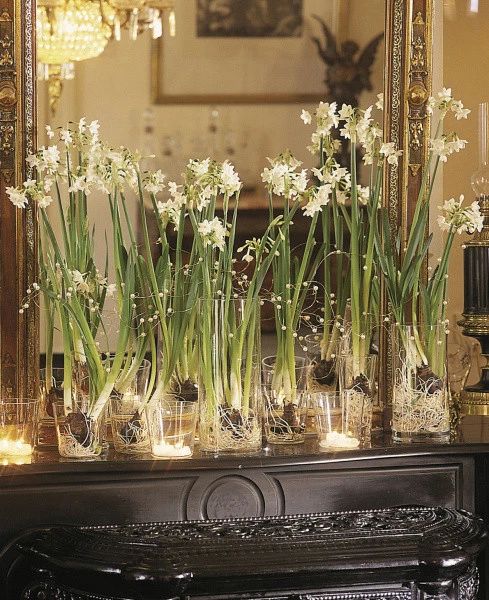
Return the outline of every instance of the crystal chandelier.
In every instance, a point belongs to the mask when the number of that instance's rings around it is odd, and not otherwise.
[[[53,114],[61,94],[63,80],[74,78],[74,63],[99,56],[104,50],[110,39],[120,40],[122,28],[128,29],[130,39],[135,40],[140,32],[151,30],[153,38],[161,37],[163,30],[163,20],[167,18],[170,36],[175,36],[175,25],[174,0],[37,0],[37,40],[38,74],[39,78],[48,82],[49,104]]]

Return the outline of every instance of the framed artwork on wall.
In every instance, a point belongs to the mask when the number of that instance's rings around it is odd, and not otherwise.
[[[190,0],[176,4],[177,35],[173,37],[164,35],[152,44],[152,96],[155,104],[225,104],[282,103],[315,103],[325,97],[325,67],[312,37],[321,37],[321,27],[312,15],[317,15],[326,23],[333,34],[341,37],[346,12],[342,0],[287,0],[280,2],[273,0]],[[379,21],[383,30],[384,4],[382,0]]]

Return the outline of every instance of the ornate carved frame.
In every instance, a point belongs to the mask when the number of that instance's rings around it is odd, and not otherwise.
[[[19,311],[27,286],[36,279],[37,233],[36,215],[30,210],[16,210],[7,199],[5,189],[22,181],[27,176],[25,157],[34,150],[36,137],[35,54],[35,0],[0,0],[0,384],[2,397],[36,396],[38,372],[38,316],[33,309],[21,315]],[[406,230],[420,183],[427,144],[429,124],[424,110],[431,84],[432,0],[386,0],[385,117],[385,132],[405,152],[399,166],[389,168],[385,174],[385,201],[389,209],[392,228]],[[381,366],[383,390],[388,391],[388,377],[390,362],[389,340],[384,336],[386,364]]]

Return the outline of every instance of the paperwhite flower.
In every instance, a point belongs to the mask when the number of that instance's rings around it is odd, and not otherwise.
[[[60,140],[67,146],[68,146],[73,143],[72,132],[68,129],[62,129],[60,132]]]
[[[351,120],[354,116],[355,112],[354,108],[350,105],[343,104],[339,112],[339,119],[343,121],[347,121]]]
[[[311,194],[310,198],[307,204],[303,207],[304,215],[309,217],[313,217],[316,213],[321,211],[323,206],[327,205],[330,201],[332,189],[330,184],[325,184],[320,186],[315,193]]]
[[[470,113],[470,109],[465,109],[461,101],[455,100],[454,100],[451,105],[451,109],[455,114],[455,116],[457,120],[466,119]]]
[[[398,159],[402,154],[402,150],[395,150],[395,142],[389,142],[387,143],[383,143],[381,147],[379,153],[387,159],[388,164],[393,165],[398,165]]]
[[[222,165],[219,188],[222,194],[226,194],[230,196],[238,192],[242,185],[238,174],[235,170],[234,166],[230,162],[226,160]]]
[[[211,220],[203,220],[198,225],[198,231],[202,238],[204,245],[211,245],[222,251],[225,247],[226,228],[225,227],[219,218],[215,217]]]
[[[78,126],[78,130],[80,134],[84,133],[86,129],[86,117],[82,117],[79,122]]]
[[[380,110],[383,110],[384,108],[384,98],[383,93],[379,93],[378,95],[377,93],[377,101],[375,105],[376,108]]]
[[[92,136],[98,138],[99,131],[100,125],[98,120],[94,120],[89,124],[88,129],[89,131]]]
[[[464,196],[460,194],[459,201],[452,197],[448,200],[439,208],[442,214],[438,216],[437,222],[442,230],[452,230],[459,234],[466,233],[472,234],[476,231],[481,231],[483,227],[484,218],[480,211],[479,205],[475,200],[469,207],[463,207]]]
[[[250,240],[246,240],[245,244],[237,249],[238,253],[244,252],[246,249],[246,253],[242,256],[242,260],[250,264],[255,258],[252,253],[256,254],[260,245],[261,240],[254,237]]]
[[[298,173],[294,170],[302,164],[289,153],[279,155],[276,159],[268,159],[272,168],[265,168],[262,173],[262,181],[266,183],[270,191],[277,195],[286,197],[289,199],[301,194],[306,190],[308,181],[306,170],[302,170]]]
[[[434,155],[439,156],[441,162],[447,162],[448,156],[465,148],[467,141],[459,138],[455,133],[447,134],[433,140],[431,140],[430,149]]]
[[[33,188],[37,186],[37,181],[34,179],[27,179],[23,184],[24,188],[27,189]]]
[[[53,198],[49,195],[41,195],[38,200],[38,204],[41,209],[45,209],[53,202]]]
[[[210,165],[210,158],[205,158],[207,159],[201,161],[193,159],[188,162],[187,167],[194,175],[198,180],[208,174]]]
[[[302,120],[306,125],[310,125],[312,122],[312,117],[310,112],[306,110],[302,109],[301,115],[300,117]]]
[[[25,208],[28,203],[28,201],[25,190],[20,189],[13,187],[7,187],[6,192],[11,202],[18,208]]]
[[[49,139],[50,139],[54,138],[54,134],[55,135],[50,125],[45,125],[46,133]]]
[[[85,280],[84,276],[81,272],[77,270],[73,270],[71,273],[73,281],[75,285],[77,291],[82,294],[86,295],[90,293],[90,286],[86,280]]]
[[[367,205],[370,197],[370,188],[367,186],[363,187],[365,186],[358,185],[357,188],[357,196],[359,203],[363,205]]]
[[[156,172],[151,173],[148,175],[144,185],[144,189],[148,192],[152,194],[156,195],[161,192],[165,188],[164,181],[166,177],[159,168]]]

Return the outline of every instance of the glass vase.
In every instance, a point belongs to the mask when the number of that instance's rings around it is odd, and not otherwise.
[[[267,442],[273,444],[296,444],[304,442],[307,428],[308,406],[307,382],[308,362],[304,357],[295,357],[292,370],[290,367],[277,369],[277,356],[269,356],[264,359],[262,367],[263,385],[262,390],[265,402],[265,419],[264,423],[265,435]]]
[[[192,456],[194,448],[198,410],[198,402],[190,401],[172,394],[166,394],[162,397],[154,400],[146,407],[147,419],[151,444],[151,452],[154,457],[159,458],[175,459],[188,458]]]
[[[110,423],[114,448],[117,452],[128,454],[138,454],[150,452],[150,442],[144,407],[147,400],[148,386],[151,370],[151,363],[145,359],[142,364],[121,391],[114,390],[109,402]]]
[[[37,438],[37,445],[40,447],[57,447],[57,440],[54,415],[56,413],[61,414],[63,409],[64,385],[64,368],[52,368],[49,377],[47,374],[47,370],[44,368],[40,370],[40,393],[39,422]]]
[[[94,396],[96,396],[93,385],[88,377],[82,380],[74,382],[71,401],[64,404],[61,414],[55,413],[55,419],[59,454],[64,458],[85,459],[96,458],[102,453],[104,440],[104,433],[106,429],[106,410],[104,409],[96,415],[93,414]]]
[[[339,358],[339,389],[343,397],[345,415],[344,420],[345,432],[357,432],[356,436],[362,446],[367,447],[371,440],[373,409],[375,400],[377,396],[378,354],[371,354],[355,357],[351,354],[341,354]]]
[[[449,397],[446,363],[446,329],[444,324],[431,325],[393,325],[391,330],[393,343],[393,373],[392,434],[395,442],[449,442],[450,430]]]
[[[214,453],[227,452],[247,452],[260,450],[262,440],[262,402],[260,390],[260,319],[259,302],[249,302],[245,298],[231,299],[203,299],[199,301],[199,337],[198,341],[199,435],[201,450]]]
[[[370,408],[370,399],[365,395],[363,404],[359,405],[358,398],[354,398],[353,405],[351,401],[353,396],[351,392],[340,393],[336,392],[317,392],[310,392],[310,402],[316,409],[316,417],[320,449],[333,451],[344,450],[350,450],[370,444],[368,424]],[[366,410],[366,416],[357,413]]]

